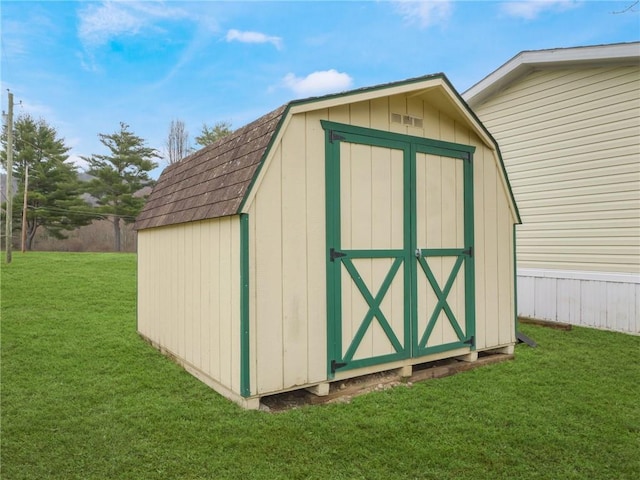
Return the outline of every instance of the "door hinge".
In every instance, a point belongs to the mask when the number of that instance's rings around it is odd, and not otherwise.
[[[347,364],[348,363],[338,362],[336,360],[332,360],[331,363],[331,372],[334,373],[338,369],[346,366]]]
[[[417,248],[414,253],[416,258],[421,258],[422,254],[421,249]]]
[[[330,132],[330,142],[332,143],[335,141],[341,141],[345,140],[345,137],[340,135],[334,131],[332,129]]]
[[[474,345],[475,347],[475,338],[476,337],[472,336],[471,337],[463,342],[465,344],[467,344],[473,347]]]
[[[331,248],[330,251],[330,261],[333,262],[337,258],[345,257],[346,255],[345,253],[337,251],[333,248]]]
[[[464,254],[470,256],[468,257],[473,257],[473,246],[471,246],[464,250],[463,251]]]

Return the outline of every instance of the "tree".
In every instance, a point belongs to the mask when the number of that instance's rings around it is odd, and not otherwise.
[[[170,126],[168,135],[165,144],[166,154],[169,164],[173,164],[176,163],[189,154],[192,149],[189,144],[189,134],[185,127],[185,123],[181,120],[172,120]]]
[[[41,226],[53,237],[59,239],[67,238],[66,233],[91,222],[91,208],[82,198],[82,187],[77,175],[76,167],[67,160],[69,148],[65,146],[63,139],[57,138],[57,131],[42,119],[36,121],[30,115],[23,115],[14,123],[14,154],[13,175],[18,186],[12,214],[16,225],[20,224],[20,229],[26,229],[26,249],[31,251],[36,233]],[[22,225],[22,213],[25,184],[25,172],[28,166],[27,210],[26,225]],[[2,161],[6,168],[6,144],[7,138],[5,125],[2,136]]]
[[[109,151],[108,155],[93,154],[89,157],[82,157],[88,162],[89,166],[86,173],[94,177],[88,184],[87,190],[97,201],[101,212],[109,216],[114,228],[114,247],[117,252],[121,250],[120,230],[121,222],[132,223],[144,204],[146,196],[141,194],[142,188],[153,185],[153,180],[149,177],[149,172],[157,167],[157,163],[152,160],[161,157],[156,150],[145,146],[145,141],[130,131],[128,125],[121,122],[119,131],[109,135],[105,134],[98,134],[100,141]]]
[[[203,123],[202,132],[200,136],[195,137],[196,144],[203,146],[203,147],[214,143],[218,140],[232,133],[231,124],[230,122],[221,121],[216,123],[213,127],[209,127],[206,123]]]

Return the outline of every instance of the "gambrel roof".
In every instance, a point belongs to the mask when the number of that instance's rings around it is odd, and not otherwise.
[[[329,95],[293,101],[265,115],[216,142],[169,166],[164,170],[135,223],[135,229],[139,230],[239,214],[252,189],[269,154],[270,149],[288,116],[304,111],[323,108],[385,96],[410,92],[414,95],[419,96],[448,111],[452,117],[465,122],[478,134],[482,141],[500,154],[497,143],[449,82],[444,74],[439,73],[431,75]],[[504,181],[509,192],[511,191],[503,164],[501,166]],[[511,193],[511,204],[518,219],[517,207]]]
[[[137,218],[135,226],[138,230],[160,226],[202,220],[235,214],[244,198],[283,114],[286,109],[286,105],[267,114],[218,141],[167,167],[162,173],[145,206]]]

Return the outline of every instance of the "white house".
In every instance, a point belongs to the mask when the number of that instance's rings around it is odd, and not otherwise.
[[[464,93],[463,97],[499,143],[523,223],[517,230],[518,313],[525,316],[640,334],[640,42],[521,52]]]

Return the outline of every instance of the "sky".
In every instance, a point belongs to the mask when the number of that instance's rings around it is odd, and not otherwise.
[[[461,94],[521,51],[639,41],[640,37],[640,4],[634,0],[426,1],[136,1],[0,1],[1,35],[1,102],[3,112],[7,111],[7,89],[14,93],[14,117],[27,114],[54,127],[69,149],[70,159],[82,169],[87,165],[80,157],[108,153],[97,136],[120,131],[120,121],[162,154],[172,119],[184,121],[192,143],[204,126],[224,121],[237,128],[292,100],[392,82],[434,73],[444,73]],[[157,177],[167,161],[162,158],[152,176]]]

